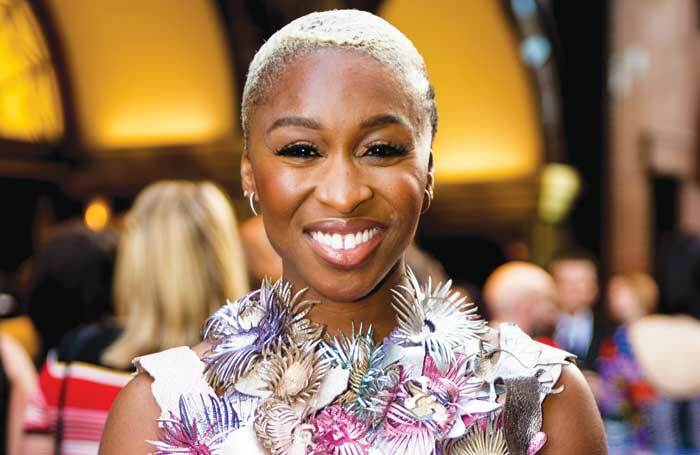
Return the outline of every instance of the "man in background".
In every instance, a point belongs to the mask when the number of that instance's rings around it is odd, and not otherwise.
[[[491,325],[495,327],[498,323],[507,322],[516,323],[525,333],[547,344],[553,344],[551,337],[558,319],[557,294],[555,283],[549,274],[542,268],[532,263],[521,261],[513,261],[500,266],[490,275],[485,284],[483,294],[484,300],[491,317]]]
[[[595,260],[592,255],[582,251],[570,251],[555,258],[550,265],[550,272],[557,286],[560,306],[562,311],[556,326],[555,337],[556,342],[564,349],[578,356],[578,364],[583,369],[594,370],[595,362],[597,358],[601,339],[603,335],[603,325],[600,320],[595,317],[594,310],[599,297],[599,281],[598,272]]]

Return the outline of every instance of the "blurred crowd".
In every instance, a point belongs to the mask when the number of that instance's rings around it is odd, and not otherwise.
[[[35,255],[11,278],[0,280],[0,439],[8,442],[2,454],[95,454],[112,401],[133,375],[132,358],[169,348],[197,343],[201,324],[222,303],[242,296],[266,277],[276,279],[282,275],[282,263],[267,239],[260,216],[239,224],[229,201],[219,188],[208,182],[165,181],[147,186],[114,229],[92,231],[79,222],[57,226]],[[570,249],[556,256],[546,268],[526,261],[506,262],[491,273],[482,289],[466,284],[454,286],[478,304],[493,326],[513,322],[539,341],[575,354],[599,404],[605,422],[611,454],[687,454],[700,452],[700,366],[693,361],[700,357],[700,237],[676,233],[664,241],[654,278],[644,273],[617,274],[602,283],[597,260],[585,251]],[[436,260],[414,245],[409,250],[407,261],[420,280],[446,281],[446,272]]]

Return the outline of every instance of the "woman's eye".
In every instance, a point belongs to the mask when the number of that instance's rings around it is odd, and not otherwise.
[[[408,149],[406,146],[390,144],[372,144],[366,148],[366,150],[363,156],[384,158],[385,157],[395,157],[407,155]]]
[[[281,156],[296,158],[301,158],[305,159],[318,157],[321,156],[317,149],[313,146],[309,144],[293,144],[284,147],[276,152],[276,155]]]

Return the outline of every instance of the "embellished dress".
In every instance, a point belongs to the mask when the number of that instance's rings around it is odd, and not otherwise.
[[[545,445],[547,437],[542,431],[542,402],[547,395],[561,390],[554,388],[564,366],[574,359],[569,353],[533,341],[515,325],[503,324],[495,335],[477,315],[475,307],[450,289],[450,283],[421,287],[409,270],[407,284],[395,289],[393,305],[397,315],[397,326],[381,344],[374,341],[372,328],[359,326],[350,336],[325,334],[324,327],[305,318],[313,304],[301,299],[302,293],[292,294],[291,285],[283,281],[263,283],[261,288],[234,302],[227,303],[204,324],[203,337],[212,347],[201,359],[186,346],[135,359],[138,370],[153,376],[152,392],[161,409],[159,441],[151,441],[154,454],[281,455],[379,455],[402,454],[425,455],[533,455]]]

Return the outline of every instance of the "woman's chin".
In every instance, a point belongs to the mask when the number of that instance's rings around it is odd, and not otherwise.
[[[348,287],[342,286],[326,286],[325,283],[317,288],[316,291],[323,301],[328,301],[340,303],[353,303],[361,300],[367,297],[375,288],[371,285],[363,285],[360,283],[354,282],[356,283],[346,283],[353,285]]]

